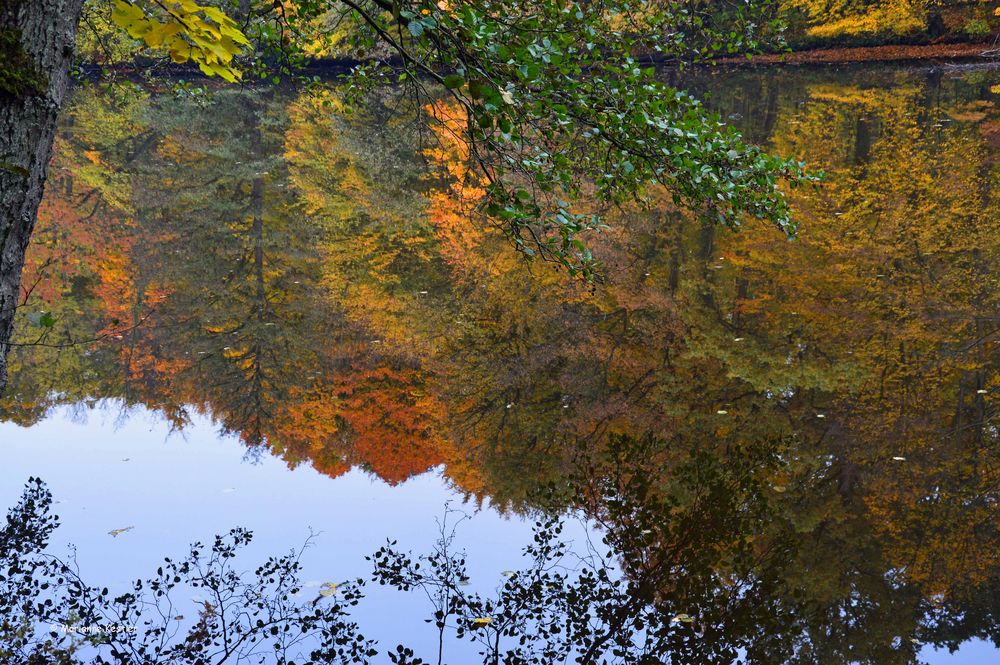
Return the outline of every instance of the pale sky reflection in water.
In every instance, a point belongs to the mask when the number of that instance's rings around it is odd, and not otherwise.
[[[531,522],[501,515],[491,507],[465,504],[436,470],[392,487],[358,469],[332,480],[305,464],[293,469],[265,452],[256,464],[242,461],[246,450],[234,437],[220,437],[209,420],[197,419],[182,433],[171,433],[168,425],[149,412],[134,414],[123,423],[116,423],[117,408],[88,412],[82,422],[64,408],[28,430],[10,423],[0,424],[4,463],[0,468],[0,500],[5,508],[15,503],[28,476],[42,477],[52,491],[61,523],[54,535],[50,551],[61,555],[73,543],[83,578],[93,585],[122,589],[137,577],[149,577],[164,556],[179,558],[196,539],[205,542],[237,525],[254,531],[254,542],[241,556],[242,567],[251,571],[270,554],[281,554],[304,543],[312,530],[317,536],[303,557],[304,581],[317,588],[320,583],[368,575],[371,566],[364,558],[392,538],[403,548],[427,553],[438,535],[437,520],[444,516],[446,503],[472,516],[458,527],[458,544],[465,548],[475,590],[489,591],[503,581],[502,572],[521,565],[520,551],[531,539]],[[369,584],[366,599],[355,613],[364,633],[387,647],[403,642],[430,654],[437,637],[423,619],[433,611],[423,594],[402,594]],[[570,521],[565,536],[573,540],[586,538],[582,524]],[[107,532],[131,526],[135,528],[114,538]]]
[[[151,412],[134,413],[119,422],[118,410],[113,406],[80,414],[63,408],[30,429],[0,422],[0,438],[5,462],[0,468],[0,501],[6,507],[15,503],[28,476],[42,477],[53,493],[61,525],[54,535],[51,552],[61,554],[74,544],[83,577],[92,584],[120,588],[153,572],[164,556],[179,557],[193,540],[207,541],[237,525],[251,529],[256,538],[239,560],[250,570],[267,557],[302,545],[313,531],[315,544],[304,552],[304,581],[311,586],[366,575],[370,568],[364,558],[390,538],[417,552],[429,551],[439,533],[436,521],[444,515],[446,503],[472,516],[460,525],[459,544],[467,550],[473,586],[486,592],[502,580],[502,571],[519,566],[521,549],[531,540],[531,524],[516,516],[504,517],[488,506],[466,505],[438,471],[431,471],[393,487],[357,469],[332,480],[304,464],[292,470],[280,460],[263,453],[255,464],[244,461],[246,450],[235,437],[219,436],[209,419],[198,418],[180,434]],[[355,613],[366,636],[377,639],[383,648],[404,642],[431,655],[436,637],[424,621],[430,606],[422,595],[397,593],[369,584],[367,598]],[[956,654],[926,648],[921,657],[930,664],[983,665],[1000,662],[1000,653],[990,643],[976,640],[964,644]],[[582,524],[570,520],[565,537],[582,544],[587,536]],[[131,526],[135,528],[114,538],[107,532]]]

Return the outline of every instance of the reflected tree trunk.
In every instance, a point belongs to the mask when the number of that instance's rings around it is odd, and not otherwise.
[[[860,116],[856,119],[854,142],[854,148],[850,163],[856,166],[866,164],[869,160],[873,139],[871,129],[868,121],[864,116]]]
[[[0,392],[7,384],[7,361],[25,254],[40,204],[59,111],[67,90],[78,22],[83,0],[0,0]]]

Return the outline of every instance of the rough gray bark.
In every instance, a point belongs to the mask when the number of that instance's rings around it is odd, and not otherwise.
[[[0,393],[5,388],[7,379],[7,358],[15,311],[18,303],[22,268],[43,190],[59,110],[67,90],[78,22],[83,0],[0,0],[0,33],[8,46],[13,42],[17,57],[12,56],[10,50],[0,54],[0,68],[9,68],[0,80],[23,79],[26,83],[0,88]]]

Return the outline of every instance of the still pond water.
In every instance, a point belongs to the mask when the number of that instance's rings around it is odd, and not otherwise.
[[[518,560],[538,510],[576,505],[565,536],[580,544],[599,531],[631,528],[621,512],[602,503],[608,488],[641,478],[666,509],[642,552],[614,552],[623,565],[658,550],[674,556],[659,601],[710,624],[702,637],[746,648],[770,637],[805,654],[803,662],[1000,662],[1000,458],[997,422],[1000,368],[1000,70],[974,67],[857,68],[698,73],[684,81],[752,140],[828,171],[825,185],[793,194],[801,236],[791,242],[759,223],[736,232],[713,228],[658,202],[652,212],[607,211],[611,230],[591,242],[609,278],[594,289],[519,259],[502,237],[466,214],[481,194],[447,131],[428,129],[388,91],[345,117],[331,91],[219,92],[208,99],[152,90],[114,99],[94,88],[77,89],[64,119],[24,281],[29,294],[19,326],[10,387],[0,404],[0,499],[11,506],[29,475],[47,481],[62,520],[53,550],[75,545],[84,578],[117,588],[152,571],[162,557],[239,524],[257,534],[246,565],[314,539],[303,558],[310,585],[367,574],[366,556],[391,537],[420,552],[433,545],[446,504],[469,514],[456,539],[468,550],[472,585],[489,591]],[[424,597],[374,590],[357,613],[368,636],[433,651],[437,639]],[[754,589],[728,613],[714,602],[725,588]],[[782,613],[784,620],[765,624],[745,603]]]

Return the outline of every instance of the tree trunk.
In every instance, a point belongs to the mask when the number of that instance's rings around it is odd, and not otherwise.
[[[0,0],[0,393],[5,388],[7,379],[7,360],[25,253],[34,225],[42,194],[56,126],[57,116],[67,90],[78,22],[83,0]]]

